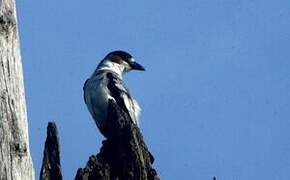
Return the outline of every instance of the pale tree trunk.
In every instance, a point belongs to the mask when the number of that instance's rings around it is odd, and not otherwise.
[[[15,0],[0,0],[0,180],[30,180],[34,179],[34,172],[31,158],[29,148],[28,134],[27,119],[24,90],[22,68],[20,53],[19,40],[17,25],[15,4]]]

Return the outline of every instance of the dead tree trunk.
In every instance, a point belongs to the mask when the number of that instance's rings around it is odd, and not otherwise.
[[[75,178],[75,180],[145,180],[157,180],[159,179],[156,172],[152,167],[152,164],[154,160],[145,143],[139,128],[134,124],[131,121],[127,114],[122,111],[115,103],[111,101],[108,109],[110,113],[107,120],[109,125],[107,132],[107,139],[103,141],[103,145],[100,151],[97,155],[91,156],[85,168],[79,169]]]
[[[16,16],[15,1],[13,0],[0,0],[0,180],[29,180],[34,179],[34,172],[31,158],[29,148],[28,133],[27,120],[24,90],[21,60]]]
[[[44,149],[42,166],[40,174],[40,180],[62,180],[62,176],[60,160],[60,146],[59,142],[58,131],[55,123],[51,122],[49,122],[47,128],[47,136]]]
[[[76,175],[75,180],[159,180],[159,179],[155,170],[152,166],[154,159],[143,140],[143,138],[139,128],[133,123],[129,116],[120,109],[118,105],[111,101],[108,108],[110,113],[107,119],[108,123],[106,134],[107,139],[103,141],[103,145],[99,153],[90,157],[87,165],[83,168],[79,168]],[[62,178],[60,159],[60,148],[57,129],[55,123],[49,122],[47,129],[47,138],[45,144],[44,154],[42,168],[40,174],[40,180],[61,180]]]

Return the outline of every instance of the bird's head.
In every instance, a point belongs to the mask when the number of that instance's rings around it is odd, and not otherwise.
[[[134,58],[128,53],[124,51],[119,50],[117,51],[110,52],[109,55],[108,53],[101,64],[108,66],[113,70],[122,74],[128,72],[132,70],[136,70],[145,71],[145,68],[134,60]]]

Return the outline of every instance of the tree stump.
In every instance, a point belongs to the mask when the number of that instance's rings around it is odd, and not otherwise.
[[[145,180],[155,180],[159,179],[156,172],[152,167],[152,164],[154,160],[145,143],[144,143],[142,135],[139,128],[134,124],[132,122],[129,116],[120,109],[117,104],[111,101],[108,108],[110,113],[107,120],[109,125],[107,128],[106,135],[107,139],[103,141],[102,146],[100,152],[96,155],[91,156],[88,161],[86,167],[78,169],[75,180]]]

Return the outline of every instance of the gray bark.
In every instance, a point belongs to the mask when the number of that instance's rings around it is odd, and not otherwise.
[[[24,89],[22,67],[20,53],[19,40],[16,15],[15,2],[14,0],[0,0],[0,180],[29,180],[34,179],[34,172],[29,149],[27,117],[26,110]]]

